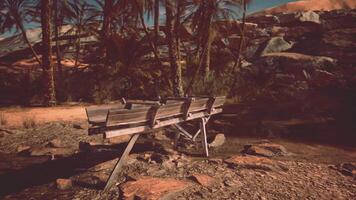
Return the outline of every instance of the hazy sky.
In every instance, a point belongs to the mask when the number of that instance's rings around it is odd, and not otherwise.
[[[248,8],[250,13],[251,12],[252,12],[260,10],[265,8],[272,7],[277,5],[282,4],[289,2],[295,1],[297,0],[252,0],[252,2],[250,6]]]

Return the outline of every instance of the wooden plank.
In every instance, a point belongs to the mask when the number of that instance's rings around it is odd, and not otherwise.
[[[88,121],[90,124],[101,123],[105,122],[107,114],[110,109],[123,109],[125,106],[125,104],[117,103],[115,104],[111,104],[96,106],[92,106],[85,108],[88,120]]]
[[[155,126],[151,128],[149,125],[144,125],[135,127],[123,128],[125,129],[110,130],[106,131],[104,135],[105,138],[110,138],[119,136],[124,135],[128,135],[130,134],[143,132],[157,128],[175,124],[182,122],[200,118],[208,116],[209,115],[205,112],[197,112],[199,113],[194,113],[185,120],[183,117],[176,117],[171,119],[167,119],[162,121],[157,122]],[[222,108],[218,108],[213,111],[212,111],[211,115],[217,114],[222,112]]]
[[[207,104],[209,100],[209,98],[196,98],[195,100],[194,98],[190,105],[188,112],[190,113],[199,111],[206,110],[207,108]]]
[[[109,110],[109,112],[107,116],[106,125],[109,126],[115,126],[132,124],[146,122],[150,121],[150,117],[152,116],[152,112],[154,112],[155,108],[156,107],[148,106],[143,106],[138,108],[130,110],[117,109]]]
[[[158,110],[156,115],[156,119],[169,118],[167,117],[179,116],[183,114],[184,110],[184,101],[167,101],[167,103],[163,105],[160,106],[159,110]]]
[[[116,164],[110,176],[104,189],[104,193],[105,192],[109,191],[111,187],[115,184],[118,178],[120,171],[122,167],[126,161],[129,154],[133,147],[139,136],[139,134],[134,134],[131,138],[121,157]]]
[[[201,118],[200,124],[202,143],[203,148],[205,156],[208,157],[209,155],[208,148],[207,139],[206,124],[206,118],[202,117],[204,118]]]

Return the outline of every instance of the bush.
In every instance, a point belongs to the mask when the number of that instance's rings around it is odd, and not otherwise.
[[[24,119],[23,117],[22,123],[23,127],[27,129],[31,128],[35,128],[37,124],[36,125],[36,121],[35,118],[31,117],[25,117]]]
[[[0,125],[7,125],[8,122],[6,117],[4,113],[0,113]]]

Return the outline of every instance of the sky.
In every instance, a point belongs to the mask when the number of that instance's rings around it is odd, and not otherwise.
[[[266,8],[273,7],[278,5],[283,4],[294,1],[297,1],[295,0],[252,0],[252,2],[248,7],[248,13],[250,13],[258,11]],[[1,35],[0,33],[0,39],[3,38],[10,36],[14,33],[12,32],[8,32]],[[28,24],[24,26],[27,28],[34,28],[34,25]]]

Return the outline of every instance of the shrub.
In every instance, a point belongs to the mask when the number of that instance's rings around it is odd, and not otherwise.
[[[0,113],[0,125],[7,125],[8,122],[6,117],[4,113]]]
[[[35,118],[28,117],[24,117],[26,118],[23,118],[22,124],[24,128],[28,129],[31,128],[35,128],[37,124],[36,125],[36,121]]]

